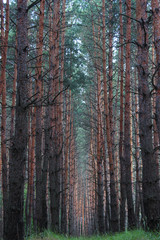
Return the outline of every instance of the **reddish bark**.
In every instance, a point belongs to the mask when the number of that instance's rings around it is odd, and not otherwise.
[[[123,81],[124,83],[123,76],[124,69],[123,50],[123,28],[122,9],[122,0],[119,0],[120,14],[120,46],[121,51],[120,56],[120,69],[121,73],[120,94],[120,130],[119,145],[119,149],[120,167],[120,188],[121,193],[120,210],[120,230],[125,230],[125,210],[126,192],[126,188],[125,181],[126,183],[125,170],[124,158],[123,147],[123,121],[124,123],[123,116]]]
[[[50,149],[49,164],[49,171],[50,185],[51,219],[51,227],[53,231],[59,231],[59,222],[60,200],[60,166],[59,155],[60,157],[58,150],[59,150],[58,145],[58,132],[59,128],[58,127],[58,104],[57,97],[53,103],[53,98],[59,91],[59,33],[60,13],[59,15],[60,9],[60,0],[55,0],[57,1],[54,1],[53,24],[53,34],[50,38],[52,41],[50,51],[50,62],[51,70],[50,75],[49,98],[50,106],[49,106],[50,128],[50,144],[49,151]]]
[[[9,25],[9,0],[7,0],[6,9],[6,21],[4,25],[3,3],[3,1],[2,0],[0,4],[1,6],[1,35],[2,53],[1,57],[2,63],[0,81],[0,96],[2,93],[2,108],[1,127],[1,149],[2,169],[2,182],[3,202],[3,233],[5,237],[5,235],[7,231],[7,218],[8,198],[8,181],[7,162],[7,157],[6,138],[6,119],[7,115],[6,106],[7,108],[6,101],[6,73],[7,53],[8,45]]]
[[[124,157],[125,161],[126,181],[126,187],[128,211],[128,227],[130,228],[134,228],[136,223],[135,220],[134,208],[133,201],[132,185],[131,174],[131,143],[130,145],[131,138],[130,127],[131,129],[130,114],[130,100],[131,102],[130,95],[130,63],[131,51],[130,47],[131,37],[131,0],[128,0],[126,6],[127,23],[126,36],[126,66],[125,85],[125,112],[124,131]]]
[[[112,24],[113,18],[112,20],[113,16],[112,17],[113,12],[112,5],[113,5],[112,0],[110,0],[109,3],[109,57],[108,55],[109,67],[108,79],[109,81],[109,111],[110,125],[110,129],[112,145],[112,150],[113,158],[114,160],[114,150],[115,152],[114,145],[114,135],[113,118],[113,62],[112,64],[113,58],[113,35],[112,31],[113,31],[112,27],[113,23]]]
[[[106,122],[106,129],[107,139],[108,153],[110,169],[110,180],[111,202],[111,230],[114,232],[118,231],[118,214],[117,197],[115,185],[115,177],[114,164],[112,152],[112,146],[111,131],[110,127],[109,110],[108,105],[107,86],[107,82],[106,63],[106,49],[105,42],[106,38],[105,21],[105,0],[103,0],[102,3],[102,8],[103,26],[102,31],[103,37],[102,42],[103,40],[103,75],[104,93],[104,102],[105,106]]]
[[[69,214],[68,212],[69,218],[69,235],[73,235],[74,231],[74,187],[75,169],[75,150],[74,133],[74,123],[73,112],[73,108],[72,110],[71,117],[71,121],[70,138],[70,168],[69,185]]]
[[[160,62],[160,26],[160,8],[159,1],[157,0],[153,0],[151,1],[152,7],[153,20],[154,38],[154,43],[156,55],[156,70],[158,73],[157,83],[153,86],[155,86],[156,94],[156,120],[155,118],[156,122],[158,131],[159,140],[160,142],[160,66],[159,68]],[[154,82],[153,83],[154,85]]]
[[[37,51],[36,72],[36,95],[37,99],[36,110],[36,150],[35,154],[36,158],[36,213],[37,229],[41,231],[43,227],[42,210],[42,166],[41,168],[42,162],[42,119],[41,121],[42,115],[42,108],[41,103],[43,94],[42,87],[42,80],[43,82],[42,75],[42,66],[43,46],[43,36],[44,22],[44,18],[45,0],[42,0],[40,4],[39,26],[39,28],[37,36]]]

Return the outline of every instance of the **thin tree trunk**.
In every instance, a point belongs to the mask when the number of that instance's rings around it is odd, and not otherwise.
[[[120,67],[121,75],[120,94],[120,132],[119,145],[119,149],[120,167],[120,190],[121,194],[120,209],[120,230],[123,231],[125,230],[125,211],[126,193],[126,179],[125,172],[126,174],[125,167],[124,159],[123,146],[123,106],[123,73],[124,69],[123,50],[123,29],[122,10],[122,0],[119,0],[120,14],[120,44],[121,48],[120,59]]]
[[[47,210],[47,176],[48,172],[49,154],[49,140],[50,142],[49,135],[49,131],[50,133],[49,126],[49,109],[47,105],[45,116],[45,144],[44,157],[42,175],[42,217],[43,221],[42,225],[42,229],[47,229],[48,225]]]
[[[125,161],[126,181],[126,186],[128,213],[128,226],[129,228],[133,228],[136,226],[134,209],[133,200],[132,186],[131,173],[131,157],[130,152],[131,154],[131,148],[130,141],[131,137],[130,128],[131,124],[130,119],[130,86],[130,63],[131,51],[130,47],[131,35],[131,0],[127,0],[126,9],[127,20],[126,39],[126,67],[125,86],[125,113],[124,132],[124,157]]]
[[[139,130],[139,116],[138,112],[139,100],[137,92],[136,92],[138,87],[137,84],[137,79],[136,68],[135,70],[135,77],[134,75],[135,81],[135,93],[136,91],[135,98],[135,149],[136,153],[135,154],[136,172],[136,184],[135,195],[136,193],[135,202],[135,213],[137,225],[137,227],[139,227],[140,219],[140,206],[141,208],[141,213],[143,218],[143,208],[141,199],[141,195],[140,178],[140,147]]]
[[[30,187],[31,189],[30,182],[31,167],[32,153],[32,132],[31,134],[32,125],[31,127],[32,123],[31,119],[32,117],[32,106],[30,110],[29,108],[28,119],[28,180],[27,193],[25,207],[26,226],[26,231],[28,236],[28,228],[30,228],[30,219],[29,212],[30,196]],[[30,76],[29,81],[29,99],[31,99],[32,95],[32,80]]]
[[[42,75],[42,65],[43,45],[43,36],[44,20],[44,16],[45,0],[42,0],[40,4],[39,28],[39,29],[37,37],[37,53],[36,72],[37,76],[36,77],[36,95],[37,99],[36,114],[36,148],[35,152],[36,160],[36,215],[37,229],[41,231],[43,227],[42,210],[42,159],[42,119],[41,121],[42,115],[42,108],[41,104],[42,96],[42,80],[43,82]]]
[[[117,197],[115,185],[115,179],[114,164],[112,152],[111,129],[110,131],[109,109],[108,106],[107,86],[107,82],[106,65],[106,49],[105,42],[106,38],[105,21],[105,0],[103,0],[102,3],[103,3],[102,7],[103,19],[103,42],[103,75],[104,93],[105,112],[106,116],[106,127],[107,139],[108,153],[110,169],[110,182],[111,200],[111,230],[114,232],[118,231],[119,227],[118,226],[118,214]]]
[[[114,136],[113,119],[113,62],[112,64],[113,58],[113,35],[112,30],[113,32],[112,25],[113,25],[112,23],[113,5],[112,0],[110,0],[109,3],[109,54],[108,58],[109,64],[109,74],[108,78],[109,82],[109,111],[110,125],[110,129],[112,145],[112,150],[113,158],[114,160],[114,150],[115,152],[114,145]]]
[[[8,44],[9,24],[9,0],[7,0],[6,9],[6,22],[4,27],[3,3],[3,0],[1,3],[1,32],[2,52],[2,66],[1,70],[0,83],[2,83],[2,108],[1,127],[1,149],[2,169],[2,182],[3,202],[3,234],[5,237],[5,235],[7,231],[7,220],[8,200],[8,181],[7,162],[7,157],[6,138],[6,119],[7,115],[6,106],[7,108],[6,101],[6,70],[7,54]]]
[[[60,88],[61,93],[60,96],[60,117],[59,115],[60,123],[60,146],[62,149],[63,141],[63,95],[62,90],[63,90],[64,72],[64,63],[65,45],[65,16],[66,0],[63,0],[62,15],[62,23],[61,46],[61,71]],[[61,198],[61,232],[64,233],[65,233],[64,210],[64,197],[65,193],[64,188],[64,157],[63,150],[60,156],[61,166],[61,193],[62,191]]]
[[[74,231],[74,200],[74,186],[75,170],[75,155],[74,136],[74,132],[73,115],[73,110],[72,108],[71,121],[71,131],[70,136],[71,134],[70,155],[70,175],[69,180],[70,178],[69,190],[70,188],[69,195],[69,235],[73,235]]]
[[[101,120],[100,103],[101,83],[100,74],[98,74],[97,79],[98,83],[97,96],[98,100],[97,111],[97,162],[98,180],[98,222],[99,232],[100,234],[104,233],[104,204],[103,197],[104,199],[103,192],[103,174],[102,153],[101,136]]]
[[[31,226],[31,222],[32,216],[33,214],[33,223],[36,230],[35,222],[35,218],[34,199],[34,181],[35,165],[35,143],[36,127],[36,110],[35,106],[33,110],[32,108],[31,119],[31,135],[32,139],[31,154],[30,170],[29,181],[30,190],[29,201],[29,226]]]

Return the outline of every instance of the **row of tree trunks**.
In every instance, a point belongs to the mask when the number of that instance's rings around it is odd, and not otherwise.
[[[113,10],[112,1],[109,2],[109,48],[108,71],[109,78],[107,80],[106,17],[105,0],[102,1],[102,30],[100,24],[100,17],[96,21],[97,25],[93,23],[94,16],[92,13],[93,40],[94,48],[94,59],[93,63],[95,70],[94,82],[96,83],[92,90],[96,90],[90,97],[96,99],[96,108],[91,102],[90,113],[91,117],[90,145],[89,166],[85,173],[77,170],[74,124],[74,103],[70,89],[63,94],[65,46],[65,1],[56,0],[49,4],[49,51],[50,79],[44,82],[42,75],[43,68],[42,64],[44,15],[45,0],[41,0],[40,7],[39,28],[37,34],[37,52],[35,76],[35,84],[27,68],[28,47],[27,34],[27,2],[23,0],[18,0],[16,59],[13,83],[13,96],[12,100],[9,163],[9,170],[8,165],[6,139],[6,72],[6,68],[9,22],[9,0],[5,4],[6,14],[3,13],[3,1],[0,1],[1,15],[2,63],[0,85],[0,93],[2,97],[1,144],[2,172],[4,239],[24,239],[24,226],[23,219],[24,197],[26,197],[26,218],[27,232],[30,227],[33,219],[35,230],[41,231],[50,225],[53,231],[72,235],[76,232],[80,234],[86,233],[113,231],[124,230],[127,222],[130,229],[140,225],[141,219],[148,228],[153,230],[158,229],[160,209],[159,182],[159,161],[158,157],[159,131],[159,50],[159,26],[160,22],[158,1],[152,0],[152,7],[154,40],[156,63],[154,59],[154,50],[152,46],[152,69],[154,70],[154,61],[157,68],[152,72],[152,77],[155,97],[152,103],[152,96],[149,81],[149,51],[147,5],[147,0],[136,0],[137,36],[138,89],[139,95],[132,95],[131,77],[133,76],[137,87],[137,73],[131,75],[131,0],[126,1],[126,46],[125,105],[123,110],[124,85],[124,49],[122,11],[122,1],[119,0],[120,14],[120,52],[119,63],[120,69],[117,75],[120,80],[120,136],[118,136],[117,125],[117,107],[119,95],[119,87],[118,83],[115,92],[113,86],[113,49],[114,38],[112,26]],[[43,82],[47,88],[47,101],[43,101]],[[136,173],[132,172],[132,159],[135,163]],[[25,182],[28,184],[27,197],[24,193]],[[116,144],[119,140],[119,163]],[[42,103],[46,103],[45,118]],[[118,198],[120,186],[120,207]],[[133,199],[133,189],[135,194],[135,205]],[[62,6],[62,19],[59,17]],[[136,185],[132,184],[136,178]],[[24,182],[27,175],[28,181]],[[141,159],[140,152],[142,156],[142,164]]]

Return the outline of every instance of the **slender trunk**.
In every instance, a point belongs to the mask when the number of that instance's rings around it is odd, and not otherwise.
[[[69,171],[68,173],[69,167],[69,147],[70,131],[70,121],[71,115],[70,117],[71,111],[71,92],[69,89],[69,95],[66,97],[68,98],[67,101],[67,109],[66,126],[66,133],[65,150],[65,180],[64,191],[65,189],[64,204],[65,209],[64,211],[65,227],[65,232],[67,232],[68,215],[67,213],[68,203],[68,187],[69,189],[68,181],[68,177]]]
[[[134,228],[136,223],[135,222],[135,217],[133,201],[132,185],[131,174],[131,154],[130,156],[131,151],[130,138],[131,140],[130,125],[131,127],[130,116],[130,63],[131,51],[130,47],[131,35],[131,0],[128,0],[126,6],[126,15],[128,16],[127,20],[126,39],[126,66],[125,85],[125,113],[124,132],[124,157],[125,161],[126,181],[126,186],[128,213],[128,227],[130,228]]]
[[[61,45],[61,71],[60,88],[61,93],[60,96],[60,117],[59,115],[60,123],[60,146],[62,149],[63,141],[63,95],[62,90],[63,90],[64,72],[64,63],[65,45],[65,14],[66,0],[63,0],[62,15],[62,22]],[[61,193],[62,191],[61,198],[61,232],[64,233],[65,231],[64,213],[64,197],[65,193],[64,188],[64,157],[63,150],[60,156],[61,166]]]
[[[69,200],[69,235],[73,235],[74,231],[74,201],[73,203],[74,197],[73,199],[74,193],[74,184],[75,170],[74,172],[75,166],[75,151],[74,153],[75,149],[73,148],[75,148],[74,143],[74,135],[73,131],[74,127],[73,120],[73,109],[72,109],[71,126],[71,134],[70,132],[71,137],[70,152],[70,182],[69,187],[70,185]]]
[[[102,7],[103,19],[103,61],[103,75],[104,93],[105,112],[106,116],[106,127],[107,139],[108,153],[110,169],[110,182],[111,200],[111,230],[114,232],[118,231],[118,214],[117,197],[115,185],[115,179],[114,164],[112,152],[111,129],[110,131],[109,109],[108,106],[107,86],[107,82],[106,63],[106,49],[105,42],[106,38],[105,23],[105,0],[102,1],[103,5]]]
[[[124,69],[123,50],[123,28],[122,9],[122,0],[119,0],[120,14],[120,44],[121,48],[120,59],[120,67],[121,75],[120,94],[120,132],[119,145],[119,149],[120,167],[120,190],[121,194],[120,209],[120,230],[123,231],[125,230],[125,211],[126,193],[126,184],[125,167],[123,149],[123,73]]]
[[[112,20],[113,22],[112,17],[113,5],[112,0],[110,0],[109,3],[109,54],[108,58],[109,64],[109,73],[108,77],[109,83],[109,110],[110,126],[111,140],[112,144],[112,148],[113,160],[114,158],[114,150],[115,152],[114,145],[114,136],[113,119],[113,62],[112,64],[113,58],[113,40],[112,25],[113,27]]]
[[[15,116],[15,112],[16,96],[16,89],[17,73],[17,49],[15,52],[15,58],[14,73],[13,86],[12,101],[11,117],[11,124],[10,135],[11,141],[14,134],[14,126]],[[17,33],[16,35],[16,49],[17,47]]]
[[[101,111],[100,107],[101,93],[101,77],[100,73],[99,66],[100,65],[99,60],[96,60],[96,40],[94,27],[93,18],[92,21],[93,34],[94,46],[94,52],[95,62],[95,66],[97,73],[97,166],[98,184],[98,224],[99,232],[100,234],[104,233],[104,204],[103,197],[104,199],[103,192],[103,175],[102,152],[102,148],[101,129]],[[98,29],[98,46],[100,43],[100,26]],[[100,57],[99,47],[98,50],[98,57]]]
[[[103,174],[102,153],[101,136],[101,120],[100,103],[101,83],[100,74],[98,74],[98,85],[97,96],[98,100],[97,113],[97,162],[98,180],[98,222],[99,232],[100,234],[104,233],[104,206],[103,197],[104,199],[103,192]]]
[[[7,54],[8,44],[9,24],[9,0],[8,0],[6,6],[6,23],[4,28],[4,24],[3,7],[3,0],[1,3],[1,15],[2,13],[1,20],[1,32],[2,52],[2,66],[1,70],[0,83],[2,83],[2,108],[1,127],[1,149],[2,169],[2,183],[3,201],[3,233],[4,237],[7,232],[7,219],[8,199],[8,179],[7,174],[8,176],[7,167],[7,157],[6,138],[6,119],[7,115],[6,108],[6,70]],[[4,33],[4,29],[5,27],[5,31]]]
[[[159,144],[159,138],[157,125],[156,121],[156,117],[153,120],[153,126],[154,142],[154,147],[155,149],[158,148]],[[155,89],[153,96],[153,103],[152,101],[153,108],[152,106],[153,110],[153,116],[156,116],[156,105],[157,92]],[[154,43],[152,43],[152,74],[154,74],[155,57],[155,52]],[[155,153],[155,155],[157,166],[157,175],[159,175],[159,152],[158,149]],[[153,78],[153,82],[156,87],[157,83],[157,75],[154,80]]]
[[[28,228],[30,227],[29,210],[30,191],[31,185],[30,187],[30,182],[31,166],[32,146],[32,142],[31,125],[32,111],[32,107],[30,110],[29,108],[28,117],[28,178],[27,193],[25,205],[25,210],[26,226],[26,231],[28,235]],[[30,76],[29,81],[29,92],[28,96],[30,100],[32,96],[32,80]]]
[[[48,225],[47,210],[47,176],[48,172],[49,154],[49,140],[50,142],[49,135],[49,131],[50,133],[49,126],[49,109],[47,105],[45,116],[45,143],[44,158],[42,172],[42,217],[43,221],[42,226],[43,229],[47,229]]]
[[[42,108],[41,104],[42,96],[42,65],[43,45],[43,36],[44,20],[44,16],[45,0],[42,0],[40,4],[39,28],[39,29],[37,37],[37,52],[36,73],[36,91],[37,103],[38,101],[36,108],[36,147],[35,151],[36,159],[36,215],[37,229],[41,231],[43,227],[42,210],[42,159],[42,119],[41,121],[42,115]]]
[[[33,199],[34,201],[34,180],[35,164],[35,143],[36,127],[36,115],[35,117],[36,112],[36,108],[34,108],[33,110],[32,108],[31,119],[31,135],[32,141],[31,152],[30,167],[29,184],[30,188],[29,201],[29,226],[31,226],[32,213],[33,211],[33,222],[35,228],[35,217],[34,210],[35,210],[33,206],[34,206]]]
[[[140,211],[140,205],[142,209],[140,198],[141,198],[140,191],[141,191],[140,184],[140,169],[139,171],[140,165],[139,161],[140,159],[140,148],[139,131],[139,122],[138,111],[139,101],[138,96],[139,95],[135,94],[135,148],[136,152],[135,156],[136,170],[136,184],[135,195],[136,193],[135,202],[135,213],[137,225],[137,227],[139,227]],[[136,68],[135,70],[135,77],[134,75],[135,81],[135,92],[137,89],[137,83]],[[143,212],[143,209],[142,210]]]

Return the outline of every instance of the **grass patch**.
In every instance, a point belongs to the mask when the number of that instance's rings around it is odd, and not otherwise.
[[[145,232],[142,230],[135,230],[133,231],[127,231],[122,233],[118,233],[114,235],[111,235],[107,234],[103,236],[99,236],[83,237],[69,237],[61,235],[55,234],[54,233],[50,231],[46,231],[38,235],[33,235],[25,239],[28,240],[66,240],[104,240],[160,240],[160,233],[157,233]]]

